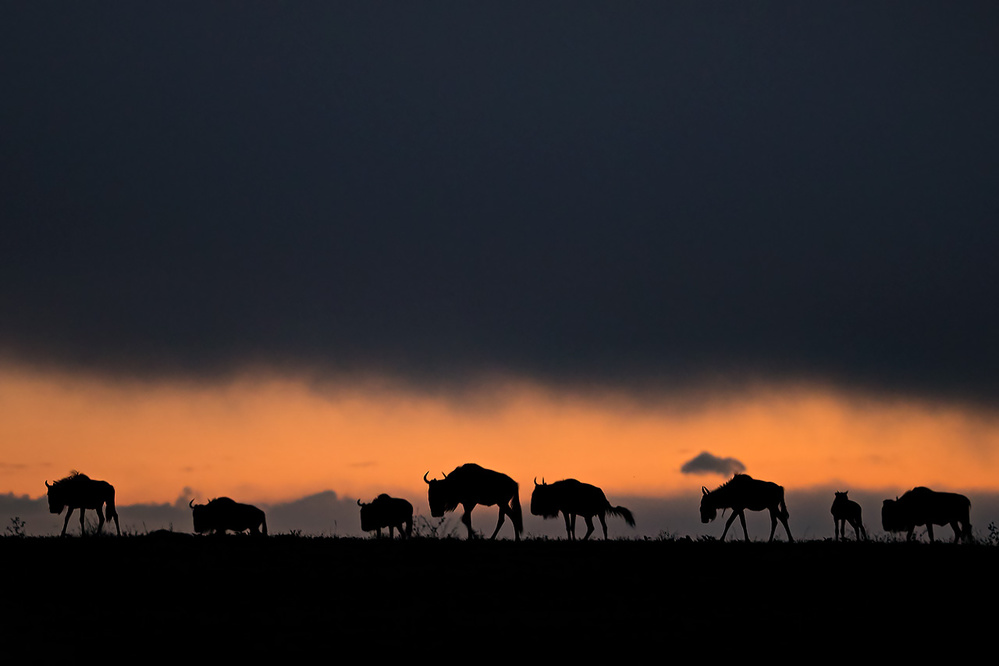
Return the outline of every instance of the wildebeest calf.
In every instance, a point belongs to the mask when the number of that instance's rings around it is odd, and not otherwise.
[[[845,539],[845,526],[847,522],[853,527],[858,541],[862,538],[866,541],[867,537],[862,520],[862,510],[860,504],[848,498],[848,491],[835,492],[835,497],[831,509],[834,520],[834,532],[836,541]]]

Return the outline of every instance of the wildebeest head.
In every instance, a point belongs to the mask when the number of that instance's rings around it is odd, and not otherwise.
[[[379,517],[375,515],[376,508],[373,503],[362,503],[358,498],[357,503],[360,508],[361,529],[364,531],[371,531],[381,528]]]
[[[451,510],[456,506],[456,501],[452,496],[450,485],[447,479],[447,475],[443,474],[444,478],[440,480],[434,479],[432,480],[428,479],[429,471],[424,475],[424,479],[428,485],[428,501],[432,516],[438,518],[443,517],[446,511]]]
[[[64,508],[66,503],[60,486],[58,482],[55,484],[50,484],[46,481],[48,503],[50,512],[54,514],[60,514]]]
[[[710,493],[707,488],[702,486],[702,498],[700,506],[701,523],[707,523],[715,519],[717,515],[717,510],[711,501],[710,497]]]
[[[193,499],[189,501],[189,506],[192,510],[193,522],[195,532],[200,533],[210,531],[212,527],[207,519],[206,505],[195,505]]]
[[[531,511],[532,515],[548,518],[552,518],[557,517],[559,511],[557,499],[553,488],[544,482],[538,484],[535,477],[535,486],[531,500]]]

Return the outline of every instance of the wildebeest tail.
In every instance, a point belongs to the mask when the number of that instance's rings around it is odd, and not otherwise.
[[[606,512],[619,516],[623,518],[630,528],[635,526],[635,521],[632,512],[628,509],[622,506],[612,507],[614,506],[609,506]]]
[[[784,495],[784,490],[782,486],[780,489],[780,499],[779,503],[780,515],[784,520],[787,520],[789,516],[789,513],[786,506]]]
[[[519,485],[514,482],[514,491],[511,500],[512,519],[514,524],[515,530],[518,535],[523,533],[523,518],[522,509],[519,497]]]

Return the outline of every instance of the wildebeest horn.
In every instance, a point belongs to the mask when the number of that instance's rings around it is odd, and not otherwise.
[[[707,487],[702,486],[702,492],[705,496],[706,495],[710,492],[705,488]]]
[[[428,470],[423,477],[425,482],[429,484],[431,482],[427,479],[428,473],[429,475],[429,470]]]
[[[47,488],[51,488],[52,487],[46,479],[45,484]]]
[[[357,505],[360,506],[365,506],[361,503],[360,499],[357,499]]]
[[[189,503],[189,507],[193,509],[194,507],[194,502],[193,498],[192,498]]]

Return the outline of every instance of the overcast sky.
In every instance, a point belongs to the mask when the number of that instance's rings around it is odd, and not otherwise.
[[[0,353],[18,362],[140,377],[224,377],[251,365],[337,378],[379,373],[423,387],[450,388],[497,373],[532,378],[558,387],[683,388],[717,382],[807,380],[896,394],[957,398],[991,406],[999,395],[997,284],[999,235],[999,5],[989,3],[746,5],[742,3],[246,3],[172,5],[7,6],[0,27],[0,205],[4,258],[0,265]]]

